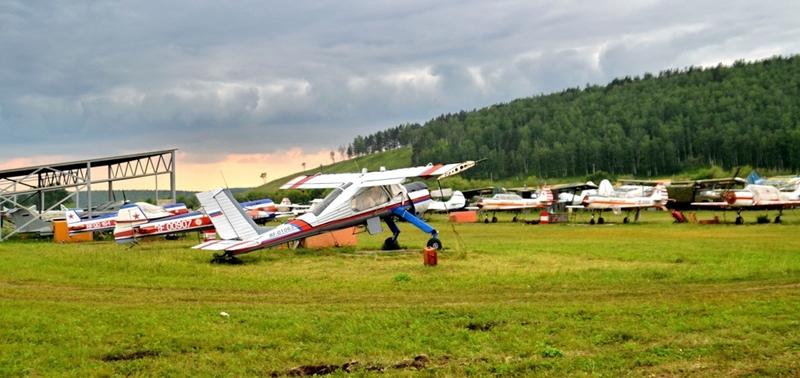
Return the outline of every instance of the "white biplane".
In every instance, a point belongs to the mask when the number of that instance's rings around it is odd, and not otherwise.
[[[300,176],[283,185],[280,189],[309,189],[334,188],[322,201],[311,210],[275,228],[259,227],[247,216],[228,190],[221,188],[196,194],[206,210],[222,240],[211,241],[196,245],[194,249],[225,251],[222,255],[215,253],[211,263],[240,262],[236,255],[295,241],[322,233],[364,224],[371,235],[382,231],[381,220],[385,222],[394,235],[386,239],[384,248],[397,250],[400,231],[392,218],[398,217],[412,224],[431,236],[427,243],[428,248],[442,249],[442,245],[436,230],[415,215],[431,201],[430,194],[425,183],[415,182],[403,185],[407,178],[419,177],[425,179],[434,177],[441,179],[461,172],[474,166],[476,162],[468,161],[463,163],[432,165],[401,169],[370,172],[335,174],[319,174],[308,176]]]

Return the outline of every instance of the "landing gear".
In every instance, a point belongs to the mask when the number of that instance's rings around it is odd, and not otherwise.
[[[399,243],[398,243],[396,238],[394,237],[390,237],[385,240],[385,241],[382,248],[384,250],[399,250],[400,248]]]
[[[629,217],[625,217],[623,220],[624,225],[625,224],[629,223]]]
[[[440,240],[438,238],[434,237],[430,239],[429,239],[427,243],[427,247],[432,248],[434,248],[436,250],[440,250],[442,249],[442,245]]]
[[[516,222],[518,221],[518,217],[516,216],[514,216],[512,220],[512,222]]]
[[[486,215],[484,221],[485,224],[488,224],[489,222],[488,215]]]
[[[738,225],[740,225],[744,223],[743,217],[739,215],[735,220],[735,224]]]
[[[492,223],[497,223],[498,220],[496,216],[493,216],[492,219]]]
[[[781,223],[781,217],[780,215],[775,218],[774,223],[779,224],[777,223]]]
[[[594,225],[596,222],[594,218],[594,214],[592,214],[592,218],[591,218],[589,223],[590,225]]]
[[[226,264],[237,265],[242,263],[242,260],[234,256],[227,253],[221,255],[214,252],[211,262],[213,264]]]
[[[604,219],[603,217],[599,217],[598,222],[598,224],[604,224]]]

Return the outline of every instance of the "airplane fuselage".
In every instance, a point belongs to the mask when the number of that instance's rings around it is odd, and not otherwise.
[[[242,242],[224,249],[233,255],[245,253],[258,249],[271,247],[327,232],[363,224],[372,218],[385,218],[393,215],[393,209],[400,208],[410,211],[418,205],[426,204],[430,199],[430,192],[426,190],[419,190],[406,193],[401,185],[362,188],[352,184],[337,194],[333,192],[313,211],[302,215],[262,234],[256,239]],[[368,190],[376,190],[376,188],[386,195],[375,204],[367,203],[373,198],[359,195]]]

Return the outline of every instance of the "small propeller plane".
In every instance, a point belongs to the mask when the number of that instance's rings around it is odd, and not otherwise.
[[[521,211],[535,209],[543,209],[553,204],[554,200],[553,194],[551,190],[548,186],[544,186],[539,194],[535,198],[523,199],[520,195],[507,193],[499,193],[490,198],[482,198],[478,200],[477,207],[482,211],[488,211],[492,212],[492,222],[496,224],[497,220],[495,213],[499,211],[513,212],[519,214]],[[517,222],[517,214],[512,221]],[[488,216],[487,214],[485,223],[488,223]]]
[[[691,205],[703,208],[735,209],[737,213],[735,224],[743,224],[744,220],[741,214],[741,210],[779,210],[779,214],[775,219],[775,223],[780,223],[783,209],[800,205],[800,182],[794,182],[780,188],[769,185],[760,185],[752,184],[748,185],[743,189],[733,189],[728,191],[722,196],[725,201],[717,202],[695,202]]]
[[[275,228],[258,227],[246,214],[227,189],[216,189],[196,194],[208,214],[222,240],[209,241],[192,247],[196,249],[224,251],[221,255],[215,253],[211,263],[237,263],[241,261],[235,256],[257,250],[295,241],[329,231],[365,224],[368,232],[373,235],[382,231],[381,219],[387,224],[393,235],[385,240],[384,248],[397,250],[400,231],[393,218],[398,217],[412,224],[431,236],[427,243],[428,248],[442,249],[442,245],[436,230],[416,216],[419,207],[427,205],[430,201],[430,193],[424,183],[417,182],[401,185],[408,178],[418,177],[424,179],[433,178],[442,179],[475,166],[475,160],[461,163],[432,165],[408,168],[370,172],[334,174],[320,174],[298,177],[284,184],[280,189],[305,189],[334,188],[322,201],[311,210]]]
[[[201,231],[213,228],[213,224],[204,210],[190,212],[183,203],[161,207],[142,202],[123,206],[114,221],[114,231],[116,243],[127,243],[134,242],[140,238],[153,236],[166,235],[170,238],[173,234],[195,231]],[[243,203],[245,212],[254,222],[262,224],[279,217],[292,215],[277,212],[273,200],[263,199]]]
[[[636,210],[634,222],[638,222],[641,214],[641,209],[646,208],[654,207],[666,209],[665,205],[669,199],[666,188],[663,183],[659,183],[652,187],[652,191],[649,195],[645,195],[647,189],[635,190],[629,190],[621,192],[615,192],[612,186],[608,180],[602,180],[598,189],[598,194],[589,195],[584,197],[582,203],[583,207],[592,211],[592,217],[589,224],[595,224],[595,212],[606,210],[610,209],[616,213],[626,210],[627,216],[623,219],[623,223],[629,223],[630,219],[630,212]],[[602,224],[606,221],[600,214],[597,224]],[[629,194],[634,191],[634,195]]]

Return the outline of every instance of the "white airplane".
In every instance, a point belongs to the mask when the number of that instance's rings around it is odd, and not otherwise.
[[[441,201],[431,200],[429,205],[426,211],[437,212],[444,212],[461,209],[466,206],[466,199],[461,191],[455,190],[449,200],[443,202]]]
[[[614,191],[612,186],[608,180],[602,180],[597,194],[585,196],[582,202],[583,207],[592,211],[592,217],[589,224],[595,224],[595,212],[606,210],[611,210],[618,214],[621,211],[626,211],[628,215],[623,219],[623,223],[628,223],[631,210],[636,210],[635,222],[639,221],[641,209],[646,208],[655,207],[665,209],[665,205],[669,199],[666,188],[662,183],[658,183],[655,187],[620,191]],[[603,224],[604,219],[601,214],[596,223]],[[651,191],[649,195],[647,193],[648,189]]]
[[[426,245],[439,250],[442,246],[437,231],[414,214],[430,202],[430,193],[424,183],[401,184],[408,178],[417,177],[425,179],[436,177],[440,179],[459,173],[474,166],[476,162],[468,161],[463,163],[424,166],[373,172],[334,174],[320,174],[309,176],[300,176],[283,185],[280,189],[304,189],[335,188],[312,210],[274,228],[259,227],[247,216],[228,190],[220,188],[196,194],[199,200],[208,213],[222,240],[205,242],[192,248],[198,249],[224,251],[222,255],[215,253],[211,263],[240,262],[237,255],[294,241],[326,232],[364,224],[371,235],[382,231],[381,220],[385,221],[394,235],[385,240],[384,247],[388,249],[398,249],[397,241],[400,231],[393,219],[395,216],[407,221],[432,236]]]
[[[743,189],[733,189],[724,194],[724,202],[693,202],[692,205],[700,207],[724,209],[735,209],[737,212],[736,224],[743,224],[744,222],[741,212],[743,210],[779,210],[779,214],[775,219],[775,223],[780,223],[783,209],[800,205],[800,182],[794,182],[779,189],[773,186],[752,184],[748,185]]]
[[[490,198],[482,198],[478,200],[477,207],[482,211],[489,211],[493,213],[492,222],[496,224],[497,220],[495,213],[498,211],[505,211],[519,213],[524,210],[541,209],[548,207],[554,202],[554,197],[551,189],[547,186],[543,186],[541,191],[536,197],[528,199],[523,199],[520,195],[514,194],[496,194]],[[484,222],[488,223],[488,214]],[[517,221],[516,214],[512,221]]]

